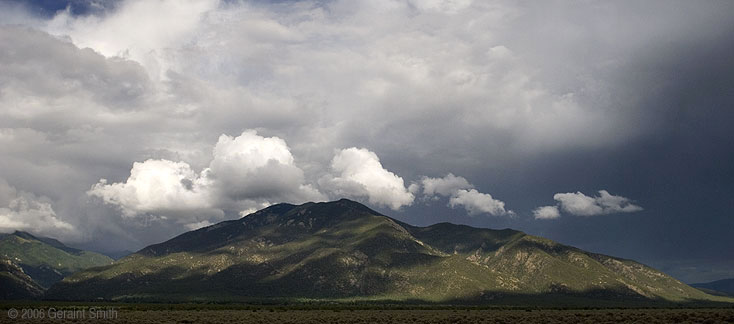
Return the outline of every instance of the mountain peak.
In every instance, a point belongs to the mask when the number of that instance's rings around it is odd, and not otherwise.
[[[385,216],[359,202],[344,198],[335,201],[321,202],[309,202],[299,205],[295,205],[288,203],[281,203],[270,206],[241,218],[245,222],[258,223],[256,219],[260,220],[259,222],[262,226],[262,222],[270,223],[280,221],[298,220],[302,218],[307,218],[336,221],[363,216]]]
[[[360,211],[369,214],[377,216],[385,216],[374,210],[359,202],[344,198],[334,201],[314,203],[310,203],[302,205],[303,207],[308,208],[313,208],[317,209],[321,208],[336,209],[343,209],[343,212],[349,212]]]

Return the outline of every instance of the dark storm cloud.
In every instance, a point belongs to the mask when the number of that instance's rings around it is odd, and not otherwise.
[[[654,121],[649,135],[607,155],[608,161],[597,166],[602,170],[608,170],[600,180],[630,190],[629,195],[645,201],[648,211],[634,230],[648,235],[662,251],[649,251],[650,254],[665,254],[674,257],[708,257],[717,255],[723,258],[734,258],[734,244],[725,238],[734,226],[730,212],[734,204],[730,194],[734,188],[734,148],[731,144],[732,133],[730,125],[734,118],[734,65],[728,54],[734,50],[734,22],[729,22],[686,39],[656,45],[653,51],[641,55],[640,59],[620,81],[631,85],[629,92],[637,93],[640,116]],[[650,246],[642,236],[638,239],[641,246]]]
[[[556,222],[535,222],[464,219],[467,223],[484,226],[521,228],[531,233],[547,236],[563,242],[614,255],[623,255],[659,266],[688,282],[705,281],[734,275],[734,269],[722,263],[734,257],[734,243],[729,239],[734,223],[731,213],[734,203],[730,195],[734,188],[734,148],[731,144],[734,115],[734,64],[729,55],[734,49],[734,23],[725,16],[733,9],[731,3],[718,3],[718,11],[678,3],[660,11],[676,12],[676,25],[644,41],[644,45],[631,51],[625,63],[615,67],[614,71],[599,71],[613,87],[607,95],[612,104],[608,108],[627,112],[634,117],[617,127],[613,133],[641,132],[637,138],[618,145],[551,152],[517,163],[512,167],[486,168],[478,173],[468,172],[463,173],[480,187],[506,199],[509,205],[528,216],[534,207],[550,204],[554,193],[579,190],[590,193],[602,189],[632,197],[647,209],[638,213],[597,218],[593,220],[567,219]],[[441,213],[423,211],[427,219],[409,218],[413,221],[428,224],[442,219]],[[549,51],[538,51],[549,56]]]

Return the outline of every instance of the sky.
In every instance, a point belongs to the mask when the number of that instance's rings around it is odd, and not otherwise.
[[[689,283],[734,277],[734,131],[730,126],[734,121],[734,1],[611,1],[333,0],[274,1],[256,0],[101,0],[37,1],[1,0],[0,5],[0,232],[22,230],[59,239],[71,245],[102,252],[140,249],[186,231],[246,215],[271,204],[353,199],[395,218],[416,225],[449,222],[489,228],[513,228],[584,249],[644,262]]]

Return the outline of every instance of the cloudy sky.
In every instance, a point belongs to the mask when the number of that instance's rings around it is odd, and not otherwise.
[[[730,125],[734,122],[734,1],[539,1],[405,0],[364,1],[102,0],[39,1],[1,0],[0,5],[0,232],[24,230],[99,251],[135,250],[188,230],[242,216],[271,204],[353,198],[400,220],[421,226],[444,221],[494,228],[514,228],[589,250],[642,261],[690,282],[734,277],[734,131]]]

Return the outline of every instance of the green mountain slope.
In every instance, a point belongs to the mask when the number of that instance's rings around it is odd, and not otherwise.
[[[15,233],[0,235],[0,257],[10,260],[22,269],[24,273],[28,275],[41,287],[47,288],[67,275],[80,270],[95,266],[108,265],[112,263],[112,259],[106,256],[97,253],[70,248],[55,239],[36,237],[28,233],[17,231]]]
[[[197,300],[310,299],[333,300],[450,302],[481,302],[519,299],[548,300],[566,297],[606,300],[663,300],[677,302],[717,299],[637,262],[587,252],[512,230],[494,230],[442,223],[427,227],[414,227],[382,215],[356,202],[341,200],[327,203],[309,203],[298,206],[280,203],[237,220],[228,221],[183,234],[166,242],[150,246],[111,265],[89,269],[75,274],[54,285],[47,293],[47,298],[79,300],[97,299],[182,301]]]

